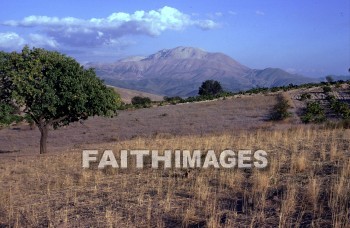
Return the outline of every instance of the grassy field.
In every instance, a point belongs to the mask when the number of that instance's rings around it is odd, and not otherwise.
[[[282,95],[291,105],[290,111],[292,115],[288,120],[276,122],[267,121],[277,101],[276,94],[258,95],[248,95],[237,98],[197,103],[172,105],[143,109],[121,111],[116,119],[92,118],[82,124],[78,123],[49,133],[49,154],[38,155],[39,133],[37,129],[32,130],[26,125],[19,125],[0,130],[0,227],[348,227],[350,220],[350,129],[331,129],[325,125],[303,125],[300,120],[300,112],[306,104],[298,99],[303,91],[292,91]],[[156,169],[150,168],[151,159],[146,160],[146,169],[137,169],[132,161],[128,168],[98,170],[95,165],[89,169],[82,169],[82,149],[113,150],[118,158],[121,149],[190,150],[198,149],[204,152],[213,149],[218,153],[226,149],[237,151],[241,149],[260,150],[267,151],[268,167],[264,169],[221,168],[201,169]],[[315,100],[326,103],[321,89],[307,90]],[[342,100],[349,101],[341,89],[336,95]]]
[[[49,132],[48,145],[49,152],[60,152],[70,150],[73,148],[83,148],[90,144],[96,144],[128,140],[137,137],[151,137],[157,135],[177,136],[182,135],[197,135],[220,134],[224,132],[235,134],[239,131],[244,130],[253,130],[259,128],[268,128],[273,125],[267,121],[272,107],[276,102],[275,96],[264,96],[258,95],[239,98],[205,102],[164,106],[144,109],[120,111],[117,117],[113,118],[104,118],[100,117],[90,118],[82,124],[78,122],[73,123],[69,126]],[[0,157],[7,156],[19,156],[23,154],[29,155],[39,153],[39,146],[40,133],[38,129],[30,130],[29,126],[25,125],[20,125],[0,130]]]
[[[142,148],[163,150],[168,149],[212,149],[219,151],[228,148],[235,150],[242,149],[264,149],[268,154],[269,167],[265,170],[251,169],[158,169],[145,168],[140,170],[135,168],[97,170],[93,168],[85,170],[81,168],[81,150],[77,149],[58,154],[23,156],[16,158],[3,158],[0,163],[0,227],[80,227],[85,226],[98,227],[256,227],[347,227],[350,222],[350,154],[349,150],[350,130],[324,130],[300,127],[288,130],[256,130],[235,135],[225,133],[216,135],[190,136],[155,136],[147,138],[135,138],[131,140],[94,145],[94,149],[111,149],[116,152],[122,149]]]

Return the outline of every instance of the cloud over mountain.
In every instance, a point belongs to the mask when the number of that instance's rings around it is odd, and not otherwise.
[[[7,20],[1,24],[12,27],[37,28],[40,33],[26,39],[17,35],[19,39],[24,39],[28,42],[33,40],[37,42],[41,40],[40,44],[45,44],[52,47],[56,47],[60,44],[72,46],[87,46],[91,47],[108,45],[118,43],[118,39],[124,36],[133,35],[138,35],[157,36],[167,30],[173,30],[178,31],[183,30],[189,27],[196,27],[203,30],[212,29],[218,27],[217,23],[211,20],[194,20],[188,15],[172,7],[166,6],[157,10],[151,10],[147,12],[142,10],[131,13],[119,12],[113,13],[107,17],[103,18],[97,18],[83,19],[72,17],[66,17],[62,18],[45,16],[38,16],[34,15],[26,17],[21,20]],[[6,45],[6,40],[3,40],[0,46]],[[14,40],[16,35],[12,34],[12,38],[7,41]],[[42,37],[47,37],[50,41],[45,41]]]

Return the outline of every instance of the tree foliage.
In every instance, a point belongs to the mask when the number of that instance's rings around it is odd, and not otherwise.
[[[279,95],[277,98],[278,100],[277,104],[273,107],[273,112],[271,113],[270,120],[277,120],[275,121],[283,120],[291,116],[291,114],[288,110],[292,107],[291,106],[288,101],[283,95]]]
[[[316,101],[311,102],[307,103],[307,105],[305,109],[304,114],[301,118],[301,120],[305,123],[320,123],[325,121],[326,119],[325,111],[324,110],[320,103]]]
[[[215,95],[219,94],[223,92],[223,89],[221,85],[218,81],[212,80],[207,80],[202,83],[201,87],[199,87],[199,91],[198,94],[202,96]]]
[[[27,113],[37,125],[41,133],[40,153],[46,153],[46,140],[49,127],[51,126],[55,129],[59,127],[67,125],[72,122],[86,119],[90,116],[100,115],[107,116],[113,116],[118,106],[120,99],[114,91],[106,87],[100,79],[98,79],[93,69],[85,69],[75,60],[60,53],[37,48],[30,49],[26,46],[21,53],[15,53],[7,54],[5,59],[1,64],[3,70],[1,74],[2,82],[6,77],[11,82],[4,88],[9,89],[8,95],[2,91],[4,97],[8,96],[7,102],[12,101],[19,107],[23,107],[25,113]]]
[[[332,88],[329,86],[324,86],[323,88],[323,92],[326,93],[332,92]]]
[[[23,118],[16,113],[16,108],[13,106],[9,104],[4,102],[0,102],[0,127],[4,127],[9,125],[15,122],[20,122]]]
[[[132,98],[131,102],[134,106],[139,107],[141,107],[146,108],[151,106],[151,102],[152,102],[150,98],[148,97],[146,97],[136,96]]]

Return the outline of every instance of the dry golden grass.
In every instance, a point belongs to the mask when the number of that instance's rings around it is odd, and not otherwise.
[[[224,134],[213,136],[187,136],[142,138],[102,145],[95,145],[96,149],[111,149],[116,153],[122,149],[172,149],[205,150],[212,149],[219,151],[227,148],[234,149],[262,149],[268,152],[269,167],[265,170],[221,169],[192,169],[188,170],[139,168],[97,170],[93,168],[87,170],[81,169],[81,151],[77,150],[55,155],[20,157],[16,159],[3,159],[0,163],[0,227],[62,227],[66,226],[73,227],[81,226],[98,227],[203,227],[297,227],[301,226],[320,227],[347,227],[350,222],[350,151],[350,130],[319,130],[307,128],[297,128],[292,130],[278,131],[269,131],[259,130],[236,135]]]

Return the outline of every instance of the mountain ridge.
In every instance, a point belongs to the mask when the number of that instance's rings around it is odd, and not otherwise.
[[[167,96],[179,96],[183,97],[196,95],[199,87],[203,81],[210,79],[216,80],[220,82],[226,91],[237,91],[244,90],[256,87],[269,87],[293,84],[299,84],[311,82],[317,82],[317,79],[289,73],[279,68],[253,69],[241,64],[236,60],[225,54],[217,52],[207,52],[198,48],[180,46],[172,49],[164,49],[148,56],[133,56],[119,60],[110,64],[87,64],[88,67],[94,67],[98,76],[105,80],[107,84],[119,87]]]

